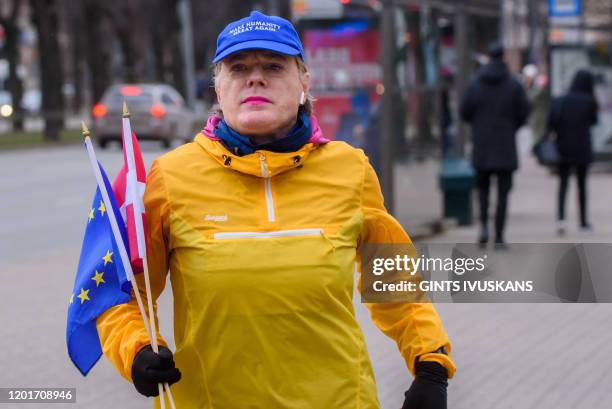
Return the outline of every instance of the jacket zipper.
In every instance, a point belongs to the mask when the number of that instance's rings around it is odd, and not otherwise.
[[[318,236],[323,235],[323,229],[319,228],[307,228],[305,229],[281,230],[266,232],[221,232],[212,234],[214,239],[222,239],[245,238],[267,238],[284,237],[307,236]]]
[[[268,218],[268,222],[275,222],[275,217],[274,206],[271,187],[271,182],[269,176],[265,155],[262,153],[260,153],[261,172],[264,179],[265,189],[265,195],[267,208]]]

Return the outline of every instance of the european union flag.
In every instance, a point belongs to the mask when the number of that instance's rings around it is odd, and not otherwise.
[[[82,374],[86,375],[102,355],[102,350],[96,326],[96,318],[109,308],[129,301],[131,286],[122,263],[117,244],[114,239],[108,215],[109,210],[114,212],[124,243],[128,243],[125,226],[119,210],[110,184],[102,166],[98,164],[113,208],[108,210],[103,201],[99,187],[96,191],[89,214],[73,291],[70,300],[67,317],[66,339],[69,356]]]

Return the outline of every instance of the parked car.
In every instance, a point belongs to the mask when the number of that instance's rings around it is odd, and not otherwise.
[[[124,100],[127,104],[130,112],[132,129],[139,139],[156,140],[161,142],[164,147],[169,147],[173,139],[191,140],[195,118],[194,112],[187,107],[183,98],[171,85],[161,84],[124,84],[114,85],[108,88],[103,95],[99,103],[95,104],[92,109],[93,125],[93,131],[100,146],[104,149],[109,141],[121,141],[121,122]]]

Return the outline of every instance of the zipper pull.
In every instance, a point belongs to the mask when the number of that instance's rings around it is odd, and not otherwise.
[[[267,178],[268,176],[268,172],[266,160],[265,156],[263,153],[259,153],[259,155],[261,163],[262,172],[262,176]]]

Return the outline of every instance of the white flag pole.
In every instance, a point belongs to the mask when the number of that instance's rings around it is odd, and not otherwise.
[[[118,224],[114,212],[108,210],[109,219],[115,241],[119,250],[121,260],[135,293],[140,312],[144,319],[146,316],[140,295],[138,289],[137,283],[135,282],[133,273],[122,235],[120,234]],[[99,188],[104,202],[107,209],[112,209],[112,207],[108,193],[106,189],[92,143],[91,144],[90,134],[84,122],[82,124],[82,131],[84,138],[87,151],[96,179]],[[150,338],[151,334],[148,326],[146,326],[147,333]]]
[[[126,176],[126,183],[132,198],[135,225],[138,251],[143,263],[143,272],[145,280],[145,288],[147,296],[150,325],[153,334],[157,334],[154,310],[153,305],[147,257],[147,250],[142,215],[145,211],[141,206],[141,196],[139,191],[134,153],[130,116],[126,102],[124,100],[123,107],[122,134],[128,168]],[[176,409],[170,389],[169,385],[165,383],[164,388],[167,392],[171,408]],[[159,353],[159,347],[155,336],[151,338],[152,343],[152,347],[155,353]],[[163,409],[165,406],[161,391],[162,388],[160,383],[160,402]]]
[[[120,233],[118,225],[106,186],[104,182],[90,137],[90,133],[84,122],[82,122],[82,132],[88,155],[93,171],[105,205],[111,226],[112,233],[118,248],[121,261],[126,271],[128,279],[132,285],[139,309],[145,325],[145,329],[150,340],[155,338],[152,337],[147,318],[141,298],[137,283],[135,279],[122,235]],[[161,399],[159,400],[163,402],[163,396],[160,392]],[[159,388],[162,392],[161,383]]]

